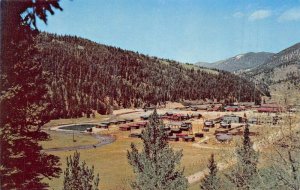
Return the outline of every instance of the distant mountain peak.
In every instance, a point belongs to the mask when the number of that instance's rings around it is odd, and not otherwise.
[[[196,64],[203,66],[211,68],[214,68],[231,72],[235,72],[243,70],[248,70],[252,68],[254,68],[262,64],[267,61],[270,57],[274,55],[273,53],[265,52],[256,52],[258,53],[252,52],[247,52],[249,53],[239,54],[233,57],[223,60],[212,63],[207,63],[199,62]]]
[[[242,58],[244,55],[245,54],[240,54],[234,57],[237,59],[237,60]]]

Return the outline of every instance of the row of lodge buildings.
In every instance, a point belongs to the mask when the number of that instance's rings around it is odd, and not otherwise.
[[[185,109],[188,109],[192,111],[204,110],[209,111],[218,111],[235,112],[244,111],[250,109],[255,110],[260,113],[264,112],[265,113],[276,113],[285,111],[287,110],[283,107],[277,104],[273,103],[268,104],[254,105],[254,103],[252,102],[242,102],[238,103],[235,103],[230,105],[216,104],[210,104],[196,105],[186,106]]]
[[[257,107],[257,111],[261,113],[263,112],[270,113],[276,113],[285,111],[283,107],[282,107],[277,104],[262,104],[258,109]]]

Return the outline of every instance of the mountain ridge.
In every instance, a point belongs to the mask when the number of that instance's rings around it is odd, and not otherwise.
[[[214,62],[213,63],[197,62],[196,65],[205,66],[210,68],[214,68],[231,72],[237,72],[246,70],[251,69],[258,66],[262,64],[270,58],[273,54],[274,53],[266,52],[247,52],[249,53],[239,54],[237,55],[226,59]]]
[[[260,100],[260,94],[253,94],[254,88],[254,84],[246,80],[228,72],[208,69],[199,67],[191,64],[182,64],[178,62],[170,60],[151,57],[131,51],[123,50],[124,49],[99,44],[82,38],[71,36],[62,36],[46,33],[41,33],[36,39],[36,45],[39,50],[39,57],[36,57],[41,63],[45,72],[49,73],[47,85],[49,90],[49,98],[54,112],[50,114],[55,118],[68,117],[80,117],[82,112],[93,109],[102,114],[108,114],[114,109],[118,108],[137,107],[152,105],[162,104],[166,101],[173,101],[209,99],[215,99],[230,102],[235,101],[238,97],[242,101]]]

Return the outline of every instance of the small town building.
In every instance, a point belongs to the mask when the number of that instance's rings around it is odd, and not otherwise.
[[[237,105],[231,105],[229,106],[225,106],[224,110],[225,108],[225,111],[232,112],[242,111],[244,109]]]
[[[263,112],[266,113],[275,113],[282,112],[283,110],[283,108],[277,104],[262,104],[258,109],[257,107],[257,111],[261,113]]]
[[[214,122],[211,120],[207,120],[204,122],[204,126],[207,127],[211,128],[214,127]]]
[[[218,133],[220,134],[216,134],[216,139],[220,142],[228,142],[232,140],[232,135],[228,134]]]
[[[226,123],[230,123],[228,124],[233,123],[241,123],[242,121],[242,117],[236,115],[230,114],[232,115],[225,115],[223,116],[223,120],[222,121]]]

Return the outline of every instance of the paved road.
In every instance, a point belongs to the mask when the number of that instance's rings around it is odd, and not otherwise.
[[[52,148],[42,150],[45,152],[53,152],[64,151],[68,151],[88,149],[92,149],[103,146],[109,144],[113,143],[116,140],[115,137],[108,135],[103,135],[93,134],[93,135],[97,140],[98,138],[98,143],[89,145],[82,145],[70,147],[64,147]]]

